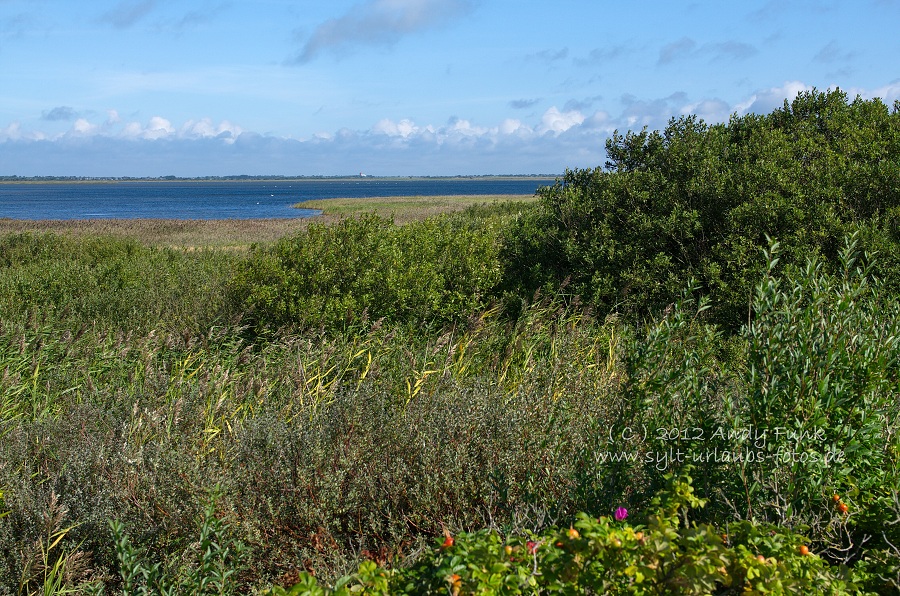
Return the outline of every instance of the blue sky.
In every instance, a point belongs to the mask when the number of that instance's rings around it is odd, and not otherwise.
[[[381,175],[551,174],[604,164],[604,141],[615,130],[664,127],[669,118],[694,112],[709,122],[727,121],[730,114],[767,113],[804,89],[840,87],[852,96],[880,97],[890,104],[900,98],[900,0],[706,2],[573,0],[253,0],[0,0],[0,175],[189,176],[244,174],[313,175],[367,174]]]

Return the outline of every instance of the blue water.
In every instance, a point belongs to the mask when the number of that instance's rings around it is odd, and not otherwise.
[[[162,218],[171,219],[240,219],[308,217],[319,214],[317,210],[292,208],[294,204],[309,200],[341,197],[428,196],[450,195],[533,194],[538,187],[552,184],[554,179],[489,179],[469,178],[396,180],[392,179],[361,178],[357,179],[315,179],[272,181],[124,181],[105,183],[16,183],[0,184],[0,218],[40,220]]]

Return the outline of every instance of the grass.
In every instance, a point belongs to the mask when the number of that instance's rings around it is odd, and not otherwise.
[[[268,243],[303,230],[311,220],[307,218],[285,219],[221,220],[127,219],[65,220],[19,220],[4,218],[0,220],[0,236],[18,233],[51,233],[73,237],[91,237],[104,236],[136,241],[147,246],[193,249],[199,247],[246,250],[252,243]]]
[[[393,217],[396,223],[419,221],[438,214],[460,211],[470,207],[508,203],[532,203],[536,197],[528,195],[464,195],[466,196],[345,198],[316,200],[295,204],[299,208],[322,209],[324,214],[310,218],[278,218],[243,220],[105,219],[77,220],[24,220],[0,218],[0,236],[19,233],[51,233],[73,237],[90,237],[105,236],[137,241],[146,246],[191,249],[203,247],[244,251],[252,244],[265,244],[304,231],[311,222],[331,224],[343,217],[360,215],[373,212],[383,217]]]
[[[295,204],[294,208],[318,209],[323,211],[323,215],[336,217],[345,216],[354,216],[373,212],[382,217],[393,218],[396,223],[407,223],[411,221],[419,221],[435,215],[465,210],[470,207],[508,202],[517,203],[529,203],[537,200],[535,195],[456,195],[452,196],[414,196],[392,197],[342,198],[311,200]]]

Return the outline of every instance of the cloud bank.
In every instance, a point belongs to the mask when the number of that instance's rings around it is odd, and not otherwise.
[[[799,81],[789,81],[779,86],[762,89],[733,104],[717,98],[692,99],[680,91],[661,98],[621,97],[619,114],[588,108],[592,102],[569,101],[563,108],[552,106],[527,121],[511,117],[494,124],[477,123],[465,118],[452,117],[442,124],[423,124],[409,118],[383,118],[364,130],[343,129],[299,139],[261,135],[228,121],[215,122],[205,117],[177,124],[159,114],[145,121],[123,120],[114,109],[92,121],[63,106],[46,113],[67,117],[71,123],[65,132],[53,135],[37,130],[24,130],[16,121],[0,128],[0,175],[147,176],[175,175],[184,176],[251,174],[306,175],[352,174],[361,171],[376,175],[560,174],[567,168],[597,167],[605,161],[604,142],[617,129],[663,128],[670,118],[695,113],[709,123],[726,121],[732,114],[767,113],[811,87]],[[849,96],[880,97],[889,105],[900,98],[900,79],[873,90],[845,89]]]

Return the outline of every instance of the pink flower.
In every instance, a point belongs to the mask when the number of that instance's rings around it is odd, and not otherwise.
[[[623,521],[627,518],[628,512],[626,508],[622,507],[618,507],[615,511],[614,516],[617,521]]]

